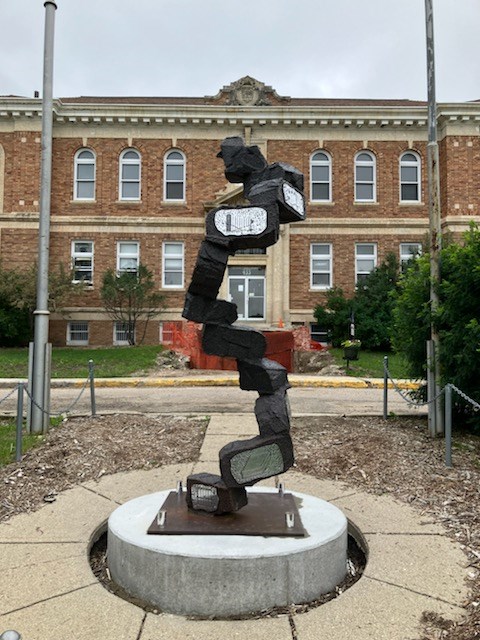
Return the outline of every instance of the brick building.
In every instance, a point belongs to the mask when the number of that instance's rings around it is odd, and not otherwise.
[[[102,275],[107,268],[134,269],[140,260],[153,272],[159,290],[165,294],[167,307],[160,319],[150,323],[145,341],[152,343],[162,339],[162,324],[180,319],[183,301],[204,229],[204,213],[217,205],[242,201],[242,187],[225,181],[222,161],[216,157],[221,139],[236,134],[259,146],[269,162],[286,161],[304,172],[306,181],[307,221],[283,226],[280,241],[263,253],[252,251],[232,256],[220,295],[237,302],[242,322],[262,329],[276,326],[280,319],[286,324],[313,323],[312,309],[334,284],[352,294],[357,282],[392,251],[403,261],[422,249],[428,233],[427,177],[426,173],[427,103],[405,100],[345,100],[288,98],[248,76],[221,89],[216,96],[199,98],[118,98],[96,97],[65,98],[54,101],[54,125],[50,265],[73,264],[75,277],[88,285],[80,297],[73,298],[66,317],[51,315],[50,334],[52,343],[104,345],[123,343],[122,327],[115,327],[103,310],[99,294]],[[34,98],[0,97],[0,257],[4,265],[19,267],[31,264],[37,250],[41,120],[41,101]],[[480,216],[480,102],[439,104],[438,123],[442,189],[442,229],[458,235]]]

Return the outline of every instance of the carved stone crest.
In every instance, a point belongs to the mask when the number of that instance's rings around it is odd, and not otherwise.
[[[279,96],[271,86],[268,86],[261,82],[250,76],[244,76],[244,77],[222,88],[216,96],[209,98],[215,101],[220,100],[228,105],[243,106],[269,106],[281,102],[288,101],[290,98]]]
[[[232,104],[236,104],[244,106],[252,106],[258,104],[261,93],[265,93],[259,85],[262,84],[250,77],[246,77],[237,82],[237,86],[234,91],[232,96],[233,100]],[[264,94],[262,97],[262,104],[269,104],[269,101],[265,100]]]

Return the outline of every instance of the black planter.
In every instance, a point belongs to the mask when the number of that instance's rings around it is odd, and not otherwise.
[[[358,360],[359,348],[358,346],[350,346],[348,347],[344,347],[344,359],[350,361]]]

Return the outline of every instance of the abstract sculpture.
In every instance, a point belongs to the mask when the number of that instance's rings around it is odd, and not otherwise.
[[[216,299],[223,279],[229,256],[240,249],[265,248],[276,243],[280,233],[280,224],[305,220],[305,207],[302,172],[285,163],[268,164],[257,146],[246,146],[240,137],[229,137],[222,141],[219,156],[224,160],[226,179],[233,183],[243,183],[245,196],[250,202],[249,206],[220,207],[209,212],[206,219],[206,236],[200,247],[182,314],[186,319],[203,324],[202,347],[206,354],[237,358],[241,389],[258,391],[255,409],[260,435],[249,440],[233,441],[219,451],[221,476],[208,473],[193,474],[187,478],[187,503],[190,509],[220,514],[236,511],[247,504],[246,486],[250,486],[261,480],[284,472],[293,465],[294,459],[291,437],[287,391],[289,386],[286,369],[276,362],[265,358],[266,340],[262,333],[249,327],[232,326],[237,318],[236,304]]]

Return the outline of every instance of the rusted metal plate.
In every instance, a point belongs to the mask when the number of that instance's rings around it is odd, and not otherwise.
[[[217,516],[206,512],[189,510],[186,504],[185,493],[171,491],[159,509],[166,512],[165,522],[163,526],[159,525],[156,517],[148,529],[147,534],[164,535],[236,535],[274,537],[304,537],[306,533],[303,527],[294,496],[289,493],[248,493],[248,504],[237,512]],[[292,513],[294,517],[294,523],[292,527],[287,527],[286,520],[286,513]]]

